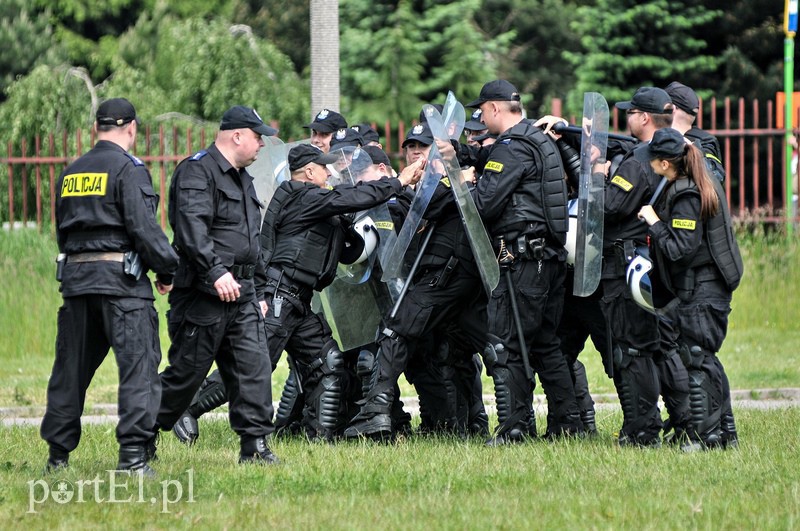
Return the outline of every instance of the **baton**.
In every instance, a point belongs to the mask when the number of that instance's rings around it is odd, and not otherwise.
[[[584,130],[580,127],[575,125],[564,125],[561,121],[552,127],[552,129],[555,133],[562,134],[566,133],[575,134],[582,134]],[[606,136],[611,139],[624,141],[637,142],[637,139],[631,136],[614,133],[606,133]]]
[[[390,313],[389,318],[393,319],[396,315],[399,309],[401,303],[410,286],[412,280],[415,274],[425,250],[433,233],[435,226],[435,222],[427,227],[428,232],[420,247],[418,254],[413,263],[407,278]]]
[[[528,355],[528,351],[525,339],[517,302],[516,295],[510,268],[506,267],[505,270],[506,277],[512,309],[512,313],[514,320],[522,354],[522,359],[526,376],[533,385],[535,385],[534,375],[530,365]]]

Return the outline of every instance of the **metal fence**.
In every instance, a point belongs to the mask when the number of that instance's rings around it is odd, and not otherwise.
[[[772,101],[765,102],[726,99],[719,101],[713,98],[707,102],[702,102],[697,125],[718,137],[727,174],[725,186],[731,211],[739,221],[758,223],[774,223],[783,221],[787,196],[784,130],[775,127],[776,107]],[[64,167],[85,152],[95,141],[94,134],[79,130],[48,135],[44,139],[38,136],[31,141],[24,139],[16,145],[11,141],[6,142],[7,156],[0,158],[0,221],[10,228],[35,224],[38,228],[54,226],[55,181]],[[159,126],[156,130],[146,127],[133,151],[148,167],[154,179],[154,186],[160,195],[160,223],[166,228],[166,202],[169,178],[178,162],[206,146],[215,132],[210,130]],[[384,149],[394,158],[401,158],[400,148],[408,126],[402,122],[396,125],[386,122],[382,128],[373,124],[380,133]],[[625,115],[613,109],[610,128],[618,132],[625,127]],[[550,113],[561,115],[561,101],[553,99]],[[789,206],[797,189],[797,174],[794,178],[794,192],[788,190]]]

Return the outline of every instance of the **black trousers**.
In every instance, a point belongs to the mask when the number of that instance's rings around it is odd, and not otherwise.
[[[564,299],[564,283],[567,266],[553,257],[540,262],[524,260],[515,262],[511,268],[511,276],[528,353],[522,353],[511,304],[510,288],[505,272],[501,271],[501,281],[493,293],[489,303],[490,332],[500,338],[508,354],[495,364],[493,372],[503,371],[509,387],[510,400],[508,421],[512,426],[528,417],[533,386],[526,376],[522,355],[528,355],[533,371],[538,375],[553,410],[554,427],[548,426],[549,431],[557,432],[561,429],[571,429],[580,427],[580,417],[572,380],[566,360],[561,351],[557,330],[562,314]]]
[[[385,320],[386,327],[394,332],[394,337],[381,336],[379,340],[378,373],[377,385],[370,390],[367,402],[380,393],[387,392],[391,394],[399,376],[408,367],[410,352],[418,346],[422,340],[446,323],[452,322],[464,332],[464,340],[476,352],[482,350],[487,341],[487,298],[477,271],[468,270],[460,264],[443,286],[435,280],[441,277],[441,268],[431,268],[424,271],[415,279],[399,308],[396,316]]]
[[[58,325],[55,360],[47,389],[47,408],[41,427],[41,436],[52,447],[63,452],[70,452],[77,447],[81,434],[80,418],[84,408],[86,391],[97,369],[105,358],[110,347],[114,351],[119,373],[118,408],[119,420],[116,431],[116,437],[120,445],[142,445],[154,435],[154,424],[161,396],[161,385],[157,374],[161,356],[158,332],[158,319],[152,300],[104,295],[86,295],[65,298],[58,314]]]
[[[220,301],[217,297],[189,289],[175,289],[170,294],[169,330],[172,343],[169,353],[169,365],[161,375],[163,390],[157,421],[161,429],[170,429],[190,404],[195,393],[207,375],[212,363],[216,361],[226,389],[229,402],[231,427],[240,437],[260,437],[274,432],[271,386],[271,366],[269,356],[265,356],[266,344],[264,322],[258,302],[253,299],[231,303]]]

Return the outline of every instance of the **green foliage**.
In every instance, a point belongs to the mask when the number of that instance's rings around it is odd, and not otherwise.
[[[416,119],[424,102],[442,102],[450,89],[461,98],[474,98],[485,82],[497,77],[495,62],[507,53],[511,32],[481,38],[475,19],[481,8],[479,0],[459,0],[447,3],[433,2],[387,1],[374,3],[367,0],[344,0],[340,12],[342,22],[341,79],[344,113],[352,123],[367,120],[379,122]],[[373,56],[372,68],[365,68],[365,59]]]
[[[6,0],[0,4],[0,101],[5,100],[5,90],[17,75],[23,74],[29,71],[40,57],[53,45],[53,31],[49,21],[50,14],[48,10],[37,12],[29,8],[29,3],[25,0]]]
[[[720,18],[723,12],[709,9],[694,2],[683,1],[653,0],[642,2],[631,0],[598,0],[597,2],[579,7],[577,19],[572,23],[573,32],[579,35],[583,51],[575,53],[565,53],[566,58],[576,67],[576,85],[569,94],[568,105],[573,114],[581,108],[584,91],[600,92],[611,102],[625,100],[639,87],[645,85],[664,86],[674,79],[683,79],[690,82],[685,76],[711,75],[720,65],[720,58],[703,54],[708,44],[696,33]]]

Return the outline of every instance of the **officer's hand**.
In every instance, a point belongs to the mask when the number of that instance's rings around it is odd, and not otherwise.
[[[426,162],[426,159],[421,158],[403,169],[398,178],[403,185],[406,186],[417,183],[421,179]]]
[[[266,301],[262,300],[260,302],[259,300],[260,308],[262,313],[262,317],[265,317],[268,311],[268,305]]]
[[[436,143],[437,147],[441,155],[444,160],[450,160],[456,157],[456,153],[455,148],[449,140],[445,141],[439,140],[437,138]]]
[[[227,272],[214,283],[215,288],[221,301],[226,302],[234,302],[239,298],[240,294],[239,288],[242,286],[236,281],[231,273]]]
[[[660,220],[656,213],[651,205],[644,205],[640,210],[638,214],[638,219],[645,221],[649,226],[651,226]]]
[[[168,293],[172,290],[173,286],[173,284],[166,284],[166,285],[157,280],[156,281],[155,283],[157,291],[160,295],[164,295]]]
[[[559,123],[563,123],[565,125],[569,125],[569,122],[563,118],[551,115],[546,115],[535,122],[534,125],[538,127],[542,128],[544,133],[548,134],[556,140],[562,136],[552,131],[553,126]]]
[[[464,182],[470,182],[475,185],[477,180],[474,167],[470,166],[470,167],[461,170],[461,175]]]

